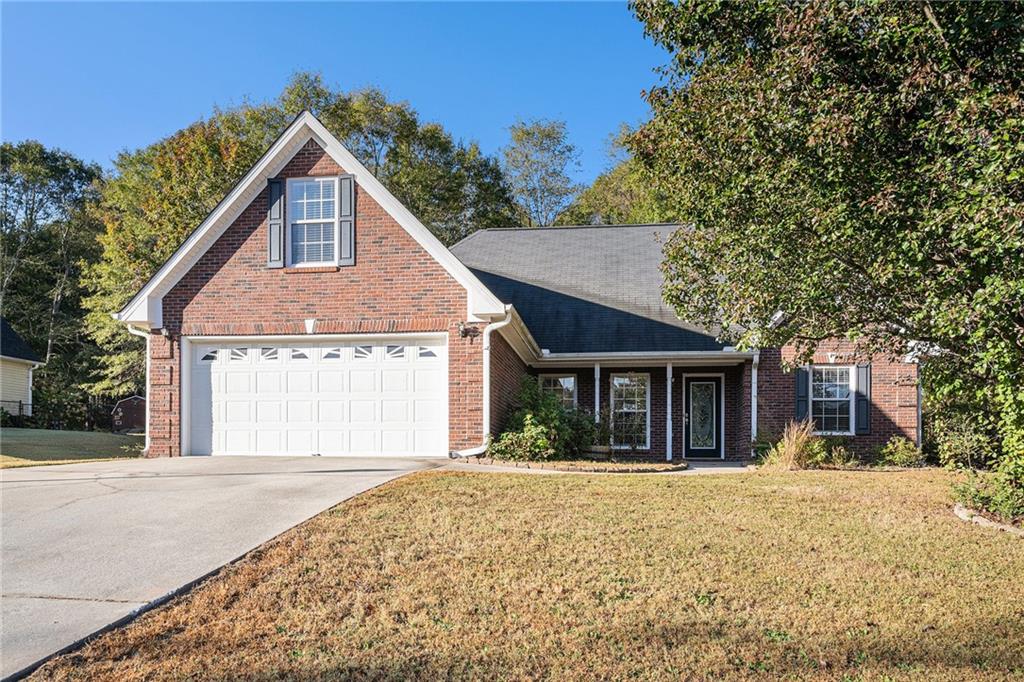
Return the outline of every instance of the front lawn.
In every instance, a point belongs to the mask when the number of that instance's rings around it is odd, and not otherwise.
[[[698,476],[531,476],[512,474],[432,472],[412,475],[367,493],[283,535],[187,595],[41,668],[38,678],[107,679],[265,679],[378,678],[571,679],[850,678],[1004,679],[1024,676],[1024,544],[1016,537],[960,521],[950,512],[949,475],[935,469],[894,473],[821,471]]]
[[[121,435],[102,432],[60,431],[38,429],[2,428],[0,432],[0,468],[5,468],[51,464],[60,464],[138,456],[144,445],[144,437],[140,435]]]

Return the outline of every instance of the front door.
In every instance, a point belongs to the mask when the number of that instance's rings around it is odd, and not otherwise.
[[[684,440],[686,458],[722,458],[724,453],[722,426],[722,376],[705,376],[695,375],[685,377],[684,388],[685,410],[686,414]]]

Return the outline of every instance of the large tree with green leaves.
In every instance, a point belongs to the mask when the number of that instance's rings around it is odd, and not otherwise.
[[[570,175],[579,167],[579,152],[569,140],[567,127],[564,121],[541,120],[527,121],[519,120],[509,128],[510,142],[503,150],[503,168],[524,221],[531,227],[553,225],[560,213],[568,207],[581,189]]]
[[[123,395],[140,387],[144,366],[141,342],[109,317],[127,302],[302,110],[311,110],[384,184],[447,245],[476,229],[510,224],[516,209],[497,160],[482,153],[477,145],[457,141],[438,124],[424,123],[407,103],[391,101],[377,89],[343,92],[327,86],[318,75],[302,73],[295,76],[276,100],[219,111],[146,148],[121,154],[116,160],[114,176],[105,184],[96,211],[107,228],[101,238],[103,257],[86,272],[93,293],[87,301],[89,330],[106,351],[93,389],[100,394]]]
[[[81,272],[84,263],[98,258],[101,225],[88,211],[89,204],[95,200],[101,175],[100,169],[58,149],[49,149],[34,140],[0,145],[0,312],[46,363],[34,376],[34,413],[41,418],[79,427],[89,424],[91,399],[83,387],[98,350],[89,340],[83,328]]]
[[[556,225],[591,225],[635,224],[667,222],[672,220],[659,197],[652,189],[645,167],[633,157],[626,145],[632,131],[624,124],[617,133],[611,137],[609,145],[610,168],[598,176],[590,186],[582,190],[568,207],[556,219]]]
[[[903,352],[913,344],[926,352],[925,375],[933,404],[968,400],[977,428],[998,434],[1005,508],[1024,509],[1024,60],[1024,6],[1015,2],[800,2],[769,0],[760,3],[638,1],[632,6],[650,36],[672,54],[664,80],[648,94],[654,117],[632,137],[632,148],[648,169],[673,212],[689,224],[666,245],[666,296],[684,317],[737,329],[737,341],[749,345],[798,344],[806,350],[827,336],[849,337],[869,348]]]

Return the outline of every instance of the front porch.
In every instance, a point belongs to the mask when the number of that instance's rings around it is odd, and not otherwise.
[[[757,368],[752,358],[742,357],[731,363],[667,362],[660,364],[621,361],[546,365],[532,370],[549,390],[562,390],[567,405],[571,399],[578,408],[611,419],[613,434],[613,455],[619,458],[674,460],[745,460],[750,458],[755,416],[750,412]]]

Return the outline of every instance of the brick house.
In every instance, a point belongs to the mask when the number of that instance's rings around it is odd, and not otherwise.
[[[788,349],[736,350],[717,341],[715,332],[681,322],[661,300],[660,240],[674,229],[671,225],[482,230],[448,250],[308,112],[301,115],[116,317],[147,340],[147,455],[152,456],[240,454],[449,456],[481,452],[488,436],[501,430],[523,377],[530,376],[571,404],[611,419],[614,446],[624,455],[654,458],[747,458],[757,432],[777,432],[794,416],[811,416],[823,433],[846,434],[854,449],[871,449],[897,433],[917,441],[920,430],[917,366],[898,359],[855,357],[848,343],[824,343],[811,366],[783,372]]]

